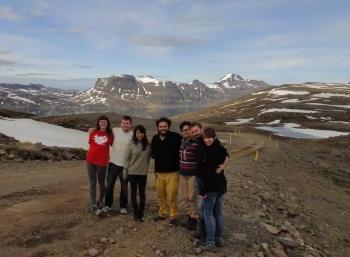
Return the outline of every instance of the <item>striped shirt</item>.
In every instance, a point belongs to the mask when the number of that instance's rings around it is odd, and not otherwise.
[[[186,176],[192,176],[196,175],[197,163],[196,157],[197,153],[198,144],[196,140],[188,139],[182,139],[182,140],[179,152],[180,154],[180,174]]]

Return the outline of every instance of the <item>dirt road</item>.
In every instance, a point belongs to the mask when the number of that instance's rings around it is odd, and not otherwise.
[[[229,191],[225,197],[225,247],[219,249],[215,256],[337,256],[346,257],[350,251],[350,195],[348,186],[335,184],[331,176],[335,161],[345,170],[350,167],[346,156],[350,149],[329,146],[334,148],[327,156],[319,150],[325,143],[304,143],[273,139],[263,135],[248,133],[242,133],[232,138],[232,144],[227,146],[232,154],[226,173],[229,183]],[[0,256],[30,256],[34,257],[49,256],[89,256],[94,248],[100,256],[172,256],[214,256],[214,254],[202,252],[194,245],[194,240],[189,232],[181,226],[174,228],[168,226],[166,222],[155,223],[149,219],[156,214],[157,208],[153,172],[149,173],[148,179],[146,221],[139,224],[134,223],[131,215],[119,215],[116,209],[111,215],[100,218],[88,213],[88,183],[84,162],[78,161],[69,162],[42,162],[4,163],[0,164]],[[228,135],[221,134],[222,139],[228,139]],[[325,174],[325,167],[329,168],[329,173]],[[120,191],[117,185],[116,192]]]

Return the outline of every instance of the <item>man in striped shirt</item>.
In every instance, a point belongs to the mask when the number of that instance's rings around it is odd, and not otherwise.
[[[187,121],[183,121],[180,125],[181,134],[183,138],[181,144],[179,152],[180,152],[180,186],[182,194],[183,201],[185,202],[187,211],[188,219],[186,223],[186,227],[190,230],[196,230],[198,221],[198,217],[197,196],[198,195],[196,183],[196,175],[197,173],[199,160],[202,156],[202,148],[203,144],[199,135],[192,135],[191,132],[193,130],[200,129],[199,134],[202,129],[201,125],[198,123],[192,124]]]

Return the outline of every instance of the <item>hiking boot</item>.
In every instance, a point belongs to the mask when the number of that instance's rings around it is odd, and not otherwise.
[[[157,222],[160,221],[165,220],[167,219],[158,215],[152,218],[153,220],[153,221]]]
[[[120,210],[120,214],[127,214],[128,212],[126,208],[121,208]]]
[[[193,231],[197,229],[197,224],[198,224],[197,220],[191,217],[188,219],[188,221],[186,227],[187,229]]]
[[[215,241],[215,245],[218,247],[223,247],[224,242],[223,239],[224,238],[216,238]]]
[[[177,219],[175,218],[171,219],[170,218],[169,225],[172,226],[177,226]]]

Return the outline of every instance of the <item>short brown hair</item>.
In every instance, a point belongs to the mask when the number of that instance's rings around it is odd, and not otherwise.
[[[209,127],[207,128],[205,128],[203,133],[204,135],[204,137],[211,138],[216,138],[216,133],[214,129]]]

